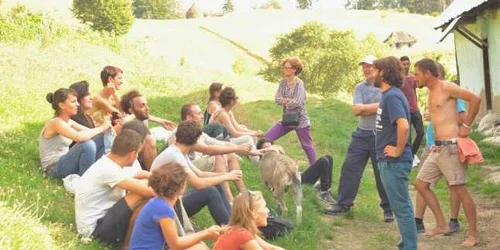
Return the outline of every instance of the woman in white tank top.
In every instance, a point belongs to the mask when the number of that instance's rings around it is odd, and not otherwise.
[[[76,114],[79,106],[75,91],[69,89],[61,88],[55,92],[47,94],[46,98],[55,111],[55,117],[48,121],[41,132],[39,148],[42,169],[48,174],[54,177],[63,178],[71,174],[77,174],[81,175],[95,162],[97,155],[97,148],[96,144],[91,138],[102,133],[111,126],[107,122],[98,127],[91,129],[85,127],[71,120],[70,117]],[[69,146],[73,141],[78,142],[70,150]]]

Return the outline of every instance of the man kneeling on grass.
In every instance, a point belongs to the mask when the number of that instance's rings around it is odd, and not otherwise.
[[[137,159],[138,153],[143,145],[143,141],[138,133],[129,129],[124,129],[115,139],[110,153],[104,156],[94,163],[82,176],[78,182],[75,189],[75,208],[77,229],[79,234],[85,237],[94,237],[105,243],[118,247],[123,244],[129,225],[129,221],[135,209],[145,202],[147,198],[155,196],[154,191],[148,187],[146,182],[133,178],[127,176],[123,168],[131,165]]]
[[[232,170],[227,173],[217,173],[201,171],[192,163],[188,155],[202,134],[201,124],[194,121],[182,121],[177,129],[175,136],[177,141],[157,156],[152,165],[152,171],[161,166],[170,163],[175,162],[183,166],[188,175],[187,181],[188,185],[194,188],[186,193],[182,198],[183,205],[189,217],[191,217],[200,211],[203,207],[207,206],[213,218],[218,225],[224,225],[228,223],[231,211],[230,205],[224,194],[221,184],[227,181],[237,181],[242,179],[242,174],[241,170]]]

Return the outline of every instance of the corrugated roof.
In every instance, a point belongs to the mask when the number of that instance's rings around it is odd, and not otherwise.
[[[450,22],[454,19],[466,12],[486,2],[491,1],[499,1],[497,0],[454,0],[448,7],[440,16],[439,21],[436,26],[436,28],[438,28],[449,23]]]

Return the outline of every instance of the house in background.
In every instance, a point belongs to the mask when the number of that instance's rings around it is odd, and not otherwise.
[[[460,85],[477,94],[482,97],[481,107],[478,116],[479,120],[488,113],[494,114],[498,117],[500,113],[500,0],[456,0],[440,15],[440,21],[436,29],[441,29],[443,32],[440,42],[450,33],[453,32],[455,40],[455,46],[457,65],[457,69]]]
[[[382,42],[390,44],[392,48],[399,49],[400,49],[406,46],[406,47],[411,48],[417,41],[417,39],[413,36],[407,32],[403,31],[393,31],[395,32],[391,32],[391,34]]]

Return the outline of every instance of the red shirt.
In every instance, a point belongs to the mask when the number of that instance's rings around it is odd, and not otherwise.
[[[410,112],[415,112],[419,111],[417,100],[416,91],[417,86],[414,75],[409,75],[404,78],[403,84],[400,89],[403,92],[407,99],[410,107]]]
[[[213,250],[242,250],[241,246],[245,244],[251,240],[255,239],[255,236],[250,233],[250,231],[240,227],[235,227],[235,228],[226,233],[219,237],[214,246]]]

